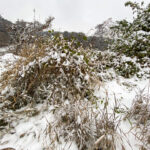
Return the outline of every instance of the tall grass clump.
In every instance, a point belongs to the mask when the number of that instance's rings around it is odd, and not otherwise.
[[[77,144],[78,150],[112,150],[125,150],[125,146],[123,141],[124,135],[123,131],[119,128],[119,127],[121,120],[114,109],[111,113],[108,104],[109,103],[108,99],[105,101],[101,108],[97,107],[98,103],[97,104],[93,104],[85,99],[84,101],[77,101],[73,103],[68,101],[65,102],[61,107],[57,106],[55,106],[52,110],[53,115],[54,113],[54,118],[55,118],[53,122],[49,122],[49,124],[47,127],[46,134],[49,135],[51,143],[50,144],[49,148],[52,149],[57,149],[58,144],[66,143],[63,149],[69,149],[68,146],[68,142],[71,148],[72,143],[73,143]],[[117,103],[116,106],[114,107],[117,107]]]
[[[145,89],[141,90],[136,96],[134,101],[133,102],[132,106],[128,112],[127,117],[131,119],[132,119],[132,125],[134,128],[136,132],[135,136],[141,143],[139,145],[141,150],[146,150],[150,149],[150,95],[149,91],[145,93]]]

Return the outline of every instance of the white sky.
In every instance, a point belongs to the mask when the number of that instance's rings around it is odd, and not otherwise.
[[[34,16],[33,9],[37,10],[36,11],[35,15],[37,20],[43,22],[48,16],[52,16],[55,17],[55,21],[53,22],[53,26],[56,30],[60,30],[62,31],[66,30],[71,31],[75,31],[79,32],[81,31],[87,33],[90,29],[95,27],[96,25],[101,23],[107,19],[111,17],[114,20],[122,19],[126,18],[127,19],[131,19],[132,17],[131,9],[128,8],[124,6],[124,3],[128,0],[0,0],[0,14],[5,18],[14,22],[18,19],[23,19],[27,21],[33,21]],[[141,0],[135,0],[133,1],[139,2],[143,1]],[[148,3],[150,1],[148,0],[144,0],[144,2]]]

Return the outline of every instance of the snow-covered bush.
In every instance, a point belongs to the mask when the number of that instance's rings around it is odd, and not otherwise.
[[[111,49],[120,53],[122,53],[132,58],[136,56],[139,60],[140,58],[140,62],[142,62],[143,58],[147,57],[150,58],[150,5],[149,3],[146,7],[142,6],[144,5],[143,1],[141,4],[135,3],[128,1],[130,2],[126,2],[125,6],[129,6],[132,8],[134,16],[132,22],[128,22],[127,20],[118,21],[114,27],[112,27],[112,28],[114,32],[114,40],[112,46],[111,44]]]
[[[74,47],[74,41],[69,42],[63,39],[61,35],[59,36],[55,36],[41,40],[35,42],[34,44],[26,45],[20,50],[20,59],[15,63],[13,68],[10,69],[3,73],[1,80],[1,101],[7,101],[8,107],[16,109],[21,107],[30,103],[34,104],[46,100],[53,104],[61,104],[65,100],[73,101],[82,100],[86,97],[87,99],[92,101],[94,99],[93,92],[92,83],[97,78],[92,67],[92,64],[95,63],[94,60],[95,55],[93,51],[89,49],[83,49],[82,46],[78,47]]]
[[[104,75],[106,75],[107,74],[109,69],[113,69],[116,73],[117,74],[126,78],[129,78],[135,75],[140,76],[140,63],[136,62],[137,59],[135,58],[136,59],[131,59],[131,58],[126,56],[122,54],[120,54],[116,52],[112,52],[109,50],[110,51],[106,51],[97,53],[97,61],[99,62],[98,65],[99,66],[94,66],[98,69],[97,70],[100,74],[105,73]]]
[[[106,77],[108,73],[109,75],[109,69],[113,69],[117,74],[122,76],[126,78],[129,78],[135,75],[138,77],[142,77],[144,75],[149,76],[150,58],[150,8],[150,4],[148,4],[145,8],[143,1],[141,4],[129,2],[125,2],[125,6],[129,6],[132,8],[134,17],[133,18],[132,22],[128,22],[127,20],[120,20],[122,21],[112,22],[110,18],[102,24],[99,24],[96,28],[96,30],[95,35],[101,37],[107,37],[109,42],[109,51],[105,51],[97,53],[97,57],[99,62],[99,64],[97,68],[100,74],[103,75],[102,79]]]

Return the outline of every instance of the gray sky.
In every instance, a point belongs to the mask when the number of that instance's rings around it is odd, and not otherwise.
[[[101,23],[107,19],[111,17],[115,20],[127,18],[125,19],[131,19],[132,17],[131,9],[128,8],[124,6],[124,3],[128,0],[0,0],[0,14],[5,18],[14,22],[18,19],[23,19],[27,21],[33,21],[33,15],[34,17],[33,9],[37,10],[36,11],[35,15],[37,20],[43,22],[48,16],[52,16],[55,17],[53,24],[54,29],[63,31],[65,30],[72,31],[76,31],[80,32],[81,31],[87,33],[90,29],[95,27],[96,25]],[[139,2],[143,1],[141,0],[135,0],[133,1]],[[144,2],[148,3],[150,1],[148,0],[144,0]]]

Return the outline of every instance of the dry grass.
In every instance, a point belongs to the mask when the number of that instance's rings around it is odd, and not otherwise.
[[[67,143],[66,144],[71,141],[73,143],[75,142],[78,147],[79,150],[100,150],[98,149],[107,150],[114,150],[118,149],[119,146],[121,150],[125,150],[125,145],[124,147],[123,139],[124,133],[122,133],[122,131],[119,127],[119,125],[121,121],[115,111],[111,112],[113,113],[108,113],[110,112],[108,106],[108,101],[106,100],[103,108],[102,109],[98,108],[90,102],[85,100],[86,101],[78,101],[71,103],[67,101],[60,107],[56,106],[52,111],[54,115],[55,121],[54,121],[47,126],[47,130],[46,134],[48,134],[50,138],[51,143],[50,146],[51,150],[54,146],[56,150],[57,149],[57,145],[61,143],[63,138],[63,140]],[[66,149],[66,146],[62,148]]]
[[[141,143],[140,146],[140,150],[149,150],[150,148],[150,96],[149,89],[147,93],[145,93],[145,89],[144,89],[140,91],[139,92],[136,96],[132,106],[127,115],[128,118],[133,119],[132,124],[135,130],[136,131],[135,136]]]

